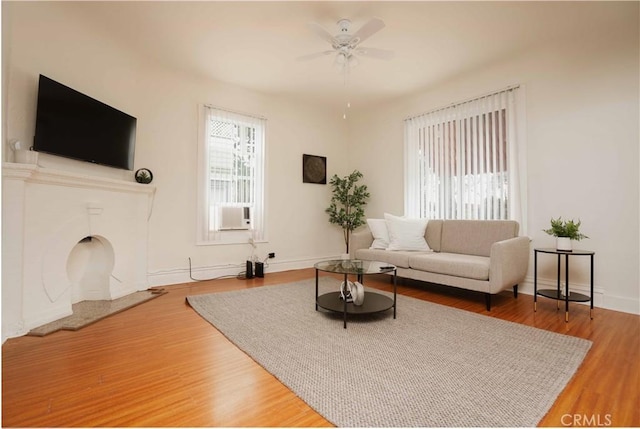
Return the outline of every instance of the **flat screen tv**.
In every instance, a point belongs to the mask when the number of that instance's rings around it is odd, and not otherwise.
[[[37,151],[127,170],[133,170],[136,129],[136,118],[40,74],[38,92],[35,135],[33,149]]]

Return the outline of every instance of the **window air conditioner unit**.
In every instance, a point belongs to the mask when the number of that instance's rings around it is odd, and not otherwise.
[[[251,226],[250,207],[221,207],[220,218],[220,230],[249,230]]]

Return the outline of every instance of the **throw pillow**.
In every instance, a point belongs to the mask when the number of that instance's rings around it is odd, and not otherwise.
[[[386,249],[389,245],[389,238],[385,219],[367,219],[367,223],[370,230],[373,236],[374,240],[369,249]]]
[[[400,217],[385,213],[384,215],[389,235],[389,245],[386,250],[424,251],[431,251],[425,239],[425,233],[428,221],[427,219],[413,219]]]

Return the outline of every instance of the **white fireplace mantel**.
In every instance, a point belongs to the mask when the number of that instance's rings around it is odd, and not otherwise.
[[[4,163],[2,173],[3,179],[10,179],[22,180],[26,182],[33,183],[49,184],[63,186],[99,189],[122,192],[127,192],[144,194],[151,198],[155,192],[154,186],[121,180],[102,177],[99,177],[48,168],[44,168],[33,164],[9,163]]]
[[[127,181],[46,168],[31,164],[4,163],[2,170],[2,229],[2,331],[3,339],[24,334],[33,328],[71,314],[71,304],[85,299],[113,299],[148,288],[147,273],[148,222],[152,209],[155,187]],[[88,237],[94,243],[90,246],[85,246]]]

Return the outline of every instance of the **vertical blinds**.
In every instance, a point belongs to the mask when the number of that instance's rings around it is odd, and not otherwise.
[[[520,158],[520,146],[523,139],[518,131],[520,120],[517,97],[519,88],[510,88],[505,90],[407,119],[405,123],[405,214],[412,216],[437,219],[516,219],[523,225],[520,175],[523,162]]]

